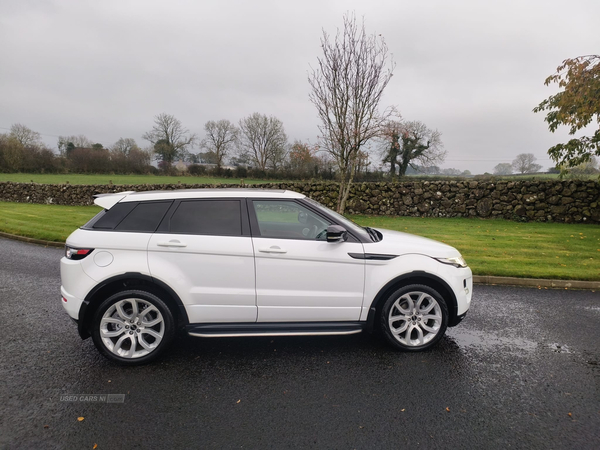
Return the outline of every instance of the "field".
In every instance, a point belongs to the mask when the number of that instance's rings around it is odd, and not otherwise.
[[[16,173],[0,173],[0,182],[6,181],[27,183],[32,182],[44,184],[63,184],[67,182],[70,184],[108,184],[112,181],[112,184],[177,184],[180,182],[183,184],[240,184],[240,178],[220,178],[206,177],[184,176],[139,175],[129,175],[77,174],[38,174]],[[244,179],[244,184],[254,184],[276,182],[273,180]]]
[[[582,280],[600,280],[600,226],[594,225],[543,223],[521,223],[499,220],[443,218],[383,217],[353,216],[351,218],[361,225],[402,231],[435,239],[449,244],[460,250],[475,274],[484,275]],[[52,241],[63,242],[72,231],[86,222],[101,209],[94,206],[78,207],[0,202],[0,231],[25,236]]]
[[[107,184],[111,183],[116,184],[176,184],[180,183],[185,184],[239,184],[241,180],[237,178],[227,178],[183,176],[141,175],[66,174],[39,174],[17,173],[0,173],[0,182],[6,181],[19,182],[32,182],[46,184],[63,184],[67,182],[71,184]],[[536,175],[518,175],[495,177],[499,180],[511,181],[558,180],[558,174],[538,174]],[[402,181],[423,181],[457,179],[463,179],[459,177],[442,177],[436,176],[408,176]],[[244,184],[253,184],[281,182],[283,180],[244,179]],[[599,175],[582,175],[581,179],[597,180]],[[476,180],[479,178],[468,178],[468,180]]]

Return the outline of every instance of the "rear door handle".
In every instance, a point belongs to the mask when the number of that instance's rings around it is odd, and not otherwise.
[[[265,248],[259,248],[258,251],[264,253],[275,253],[282,254],[287,253],[287,250],[281,248],[277,246],[271,246],[273,247]]]
[[[185,243],[183,243],[177,240],[173,240],[166,242],[168,241],[157,242],[157,246],[166,247],[185,247],[188,245]]]

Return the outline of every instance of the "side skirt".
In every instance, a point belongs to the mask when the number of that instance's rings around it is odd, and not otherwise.
[[[204,324],[191,324],[186,326],[186,330],[190,336],[199,337],[239,337],[262,336],[308,336],[331,335],[347,335],[356,334],[362,332],[366,325],[366,322],[302,322],[300,323],[266,323]]]

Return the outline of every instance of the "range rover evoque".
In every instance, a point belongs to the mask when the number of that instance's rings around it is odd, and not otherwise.
[[[346,335],[378,329],[391,345],[404,351],[420,351],[430,347],[440,340],[447,328],[457,325],[467,314],[472,297],[472,274],[459,252],[451,246],[405,233],[359,226],[304,195],[290,191],[247,189],[202,189],[169,191],[125,192],[96,196],[95,203],[104,209],[67,239],[65,253],[61,261],[62,303],[69,316],[77,322],[79,334],[84,339],[91,336],[96,347],[107,358],[123,364],[141,364],[155,359],[168,347],[177,329],[184,329],[191,336],[210,338],[240,336]]]

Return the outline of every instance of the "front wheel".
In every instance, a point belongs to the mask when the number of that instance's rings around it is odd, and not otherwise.
[[[174,335],[174,321],[173,316],[167,305],[160,298],[149,292],[134,290],[120,292],[105,300],[97,310],[94,316],[92,327],[92,338],[97,349],[107,358],[121,364],[128,365],[144,364],[156,358],[168,346]]]
[[[448,322],[448,310],[445,301],[437,291],[425,285],[411,285],[400,288],[390,295],[383,305],[380,325],[388,342],[397,348],[407,351],[419,351],[427,349],[437,343],[445,333]]]

